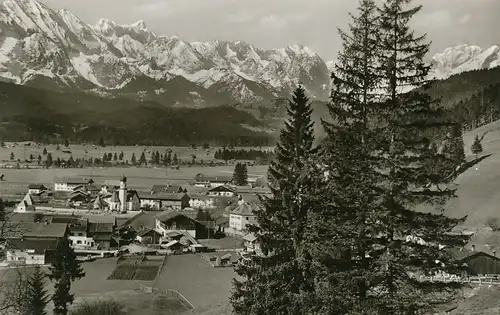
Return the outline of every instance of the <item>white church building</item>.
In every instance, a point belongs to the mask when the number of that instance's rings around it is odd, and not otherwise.
[[[127,179],[124,175],[120,182],[119,189],[111,192],[109,197],[104,200],[109,204],[109,210],[111,211],[122,212],[135,211],[140,209],[140,200],[138,195],[136,191],[127,189]]]

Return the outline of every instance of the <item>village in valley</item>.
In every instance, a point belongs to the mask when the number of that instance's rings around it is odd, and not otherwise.
[[[248,226],[256,223],[254,211],[261,203],[260,197],[270,195],[266,182],[266,165],[256,165],[254,160],[230,160],[215,166],[134,167],[84,168],[37,168],[28,163],[19,168],[4,167],[4,178],[0,185],[3,189],[9,228],[5,236],[5,255],[1,266],[12,268],[17,266],[50,265],[52,255],[61,239],[68,238],[87,274],[83,279],[75,282],[75,291],[77,298],[118,291],[115,295],[122,296],[128,292],[161,290],[182,309],[211,308],[228,301],[233,274],[233,266],[245,260],[250,253],[260,253],[255,236],[249,230]],[[15,178],[37,178],[35,172],[49,172],[54,181],[21,182]],[[72,174],[67,176],[57,176],[57,174]],[[89,283],[93,285],[86,287],[83,283]],[[91,173],[95,176],[78,174]],[[108,173],[123,175],[114,176]]]

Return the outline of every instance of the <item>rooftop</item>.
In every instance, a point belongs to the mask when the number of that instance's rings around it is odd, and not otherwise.
[[[17,222],[7,234],[6,237],[9,238],[34,237],[39,237],[60,238],[64,237],[66,232],[68,228],[68,224],[64,223],[49,223],[21,222]]]
[[[239,205],[234,209],[231,212],[231,214],[242,215],[244,216],[249,215],[254,215],[254,210],[258,210],[259,208],[257,205],[248,203],[247,202],[243,202],[243,203]]]
[[[9,239],[6,244],[6,249],[17,250],[23,250],[21,251],[34,250],[34,254],[44,254],[46,249],[56,249],[57,245],[57,240],[27,240],[13,239]]]
[[[182,201],[186,194],[182,193],[153,193],[155,194],[147,193],[140,193],[139,196],[140,199],[151,200],[155,200],[176,201]]]

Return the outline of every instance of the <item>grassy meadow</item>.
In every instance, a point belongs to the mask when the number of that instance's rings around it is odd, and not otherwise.
[[[4,144],[8,147],[0,147],[0,161],[6,162],[10,162],[10,154],[14,153],[15,160],[19,159],[23,161],[27,159],[32,155],[36,159],[40,155],[45,159],[42,153],[44,148],[51,154],[54,160],[58,158],[67,159],[72,155],[74,159],[79,158],[102,158],[105,152],[119,155],[122,151],[124,154],[124,160],[130,161],[133,153],[138,160],[143,151],[149,161],[152,152],[158,151],[162,155],[168,149],[172,150],[172,156],[176,153],[178,158],[184,161],[191,161],[193,153],[196,157],[196,160],[207,162],[214,159],[214,153],[221,147],[212,147],[205,149],[200,146],[195,149],[187,147],[134,146],[108,146],[102,147],[91,145],[74,145],[70,144],[67,148],[63,145],[60,145],[60,150],[57,150],[57,145],[37,145],[31,142],[21,142],[16,145],[8,142]],[[274,149],[271,147],[262,147],[263,150]],[[72,153],[65,153],[61,150],[70,150]],[[249,149],[248,147],[244,148],[237,147],[234,149]]]

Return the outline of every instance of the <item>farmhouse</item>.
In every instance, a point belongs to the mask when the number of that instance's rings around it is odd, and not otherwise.
[[[163,235],[157,231],[153,229],[144,229],[138,233],[136,238],[139,242],[147,244],[160,244],[161,238]]]
[[[28,186],[28,192],[30,195],[39,194],[44,191],[48,190],[44,185],[40,184],[31,184],[29,185]]]
[[[89,238],[92,238],[99,249],[109,250],[113,246],[115,242],[113,238],[114,230],[114,223],[89,222],[88,225],[87,234]]]
[[[205,195],[191,195],[190,198],[189,203],[189,207],[196,209],[210,209],[215,207],[215,199],[212,197]]]
[[[189,207],[190,203],[189,204],[190,198],[187,194],[183,193],[157,193],[153,194],[149,193],[145,193],[139,195],[141,207],[144,208],[148,207],[156,210],[160,210],[164,208],[169,208],[175,210],[180,210]]]
[[[70,242],[74,248],[81,249],[87,249],[95,247],[95,242],[93,238],[89,236],[88,230],[89,228],[89,223],[87,219],[78,219],[74,221],[76,222],[70,225],[70,234],[69,236]]]
[[[24,241],[27,240],[58,240],[68,236],[69,232],[68,224],[64,223],[50,223],[47,221],[42,223],[36,222],[16,222],[15,227],[11,230],[5,233],[5,239],[16,239]]]
[[[227,197],[233,197],[236,195],[236,191],[233,189],[225,185],[220,185],[222,186],[219,186],[212,188],[208,191],[208,195],[214,197],[214,196]]]
[[[239,234],[241,235],[246,233],[248,229],[248,225],[257,223],[255,219],[254,210],[258,209],[258,205],[245,202],[239,202],[239,205],[230,212],[229,223],[229,233]]]
[[[155,230],[162,234],[166,239],[169,232],[185,232],[189,235],[194,238],[207,238],[209,234],[209,230],[205,225],[198,221],[184,214],[174,211],[168,211],[161,214],[156,217],[155,226]]]
[[[50,258],[51,252],[54,252],[57,246],[57,240],[31,240],[9,239],[6,243],[6,261],[9,263],[13,263],[31,265],[44,265],[50,263]]]
[[[472,276],[483,275],[500,275],[500,257],[498,257],[482,251],[478,251],[474,250],[469,251],[465,250],[455,250],[453,253],[456,258],[461,262],[467,266],[467,273]]]
[[[78,177],[74,178],[70,177],[64,177],[66,178],[61,178],[57,179],[54,183],[54,191],[65,191],[70,192],[74,190],[76,188],[81,185],[87,185],[92,184],[95,182],[93,180],[88,178],[82,177]]]
[[[200,173],[196,175],[194,179],[196,188],[197,187],[205,187],[210,188],[219,186],[232,184],[232,176],[207,176],[201,173]]]

